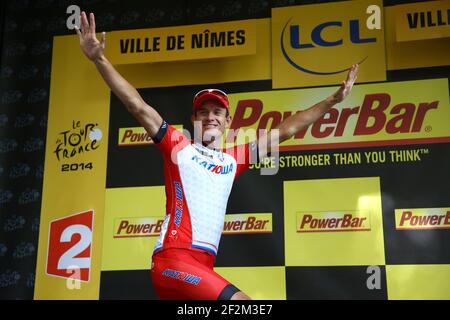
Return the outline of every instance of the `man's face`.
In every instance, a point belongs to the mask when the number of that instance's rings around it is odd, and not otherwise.
[[[220,103],[214,100],[207,100],[197,109],[195,114],[193,115],[191,119],[194,125],[194,128],[197,132],[202,134],[202,141],[208,142],[219,139],[223,135],[225,128],[228,128],[231,122],[231,117],[227,113],[227,109],[223,107]]]

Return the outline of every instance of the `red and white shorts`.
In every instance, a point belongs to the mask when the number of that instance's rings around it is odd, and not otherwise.
[[[215,256],[205,251],[184,249],[170,248],[155,253],[152,258],[152,264],[151,275],[153,285],[160,299],[175,300],[229,300],[233,294],[241,291],[213,270]]]

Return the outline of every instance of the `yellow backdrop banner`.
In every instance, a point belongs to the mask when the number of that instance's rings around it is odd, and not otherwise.
[[[396,40],[399,42],[450,37],[450,0],[442,0],[440,1],[428,1],[420,3],[416,3],[394,6],[395,18]]]
[[[129,30],[111,32],[108,43],[107,54],[110,58],[112,63],[117,65],[156,62],[206,59],[248,55],[254,55],[256,51],[256,20],[242,20],[237,21],[175,27]]]
[[[383,19],[383,5],[381,0],[362,0],[278,8],[272,9],[272,52],[273,88],[301,87],[340,84],[345,78],[348,69],[352,64],[361,63],[358,81],[363,82],[384,81],[386,77],[385,49]],[[373,28],[371,24],[372,16],[366,13],[368,8],[375,6],[379,8],[374,19],[379,24]]]

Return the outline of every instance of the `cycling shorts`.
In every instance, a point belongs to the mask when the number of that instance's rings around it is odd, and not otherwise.
[[[169,300],[229,300],[235,293],[241,291],[228,281],[214,271],[213,266],[215,259],[214,255],[205,251],[173,248],[169,248],[153,254],[151,274],[152,283],[160,299]]]

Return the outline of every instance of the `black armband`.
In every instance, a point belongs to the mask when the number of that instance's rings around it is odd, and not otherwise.
[[[161,126],[156,134],[152,139],[154,142],[155,143],[160,143],[166,134],[168,129],[168,125],[163,119]]]
[[[236,293],[240,291],[238,288],[231,284],[228,284],[221,292],[217,300],[230,300],[232,296]]]

